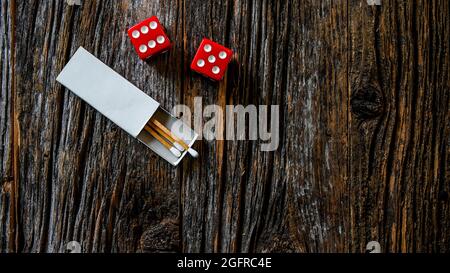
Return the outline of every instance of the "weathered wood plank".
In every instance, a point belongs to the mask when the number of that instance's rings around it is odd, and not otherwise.
[[[176,61],[169,63],[169,56],[161,57],[152,65],[138,61],[133,54],[124,31],[129,25],[144,18],[144,14],[169,14],[160,20],[171,22],[170,13],[161,10],[165,5],[150,4],[140,7],[142,14],[131,13],[138,8],[129,6],[126,2],[106,1],[87,1],[80,7],[69,7],[61,1],[40,3],[36,2],[21,2],[17,8],[17,13],[32,19],[17,26],[21,37],[17,42],[17,84],[21,131],[20,176],[21,223],[19,248],[23,251],[63,251],[67,241],[76,239],[82,243],[84,251],[136,251],[141,245],[140,240],[145,231],[166,222],[177,226],[179,172],[131,139],[123,132],[55,82],[55,78],[73,52],[81,45],[91,51],[146,92],[168,107],[173,103],[176,82],[164,78],[176,78],[169,71],[176,65]],[[132,59],[132,63],[124,62]]]
[[[225,164],[224,140],[215,141],[203,141],[198,145],[200,152],[200,159],[192,163],[186,162],[183,168],[184,172],[183,188],[181,197],[182,219],[182,239],[183,251],[192,252],[204,251],[209,252],[217,252],[219,247],[222,206],[221,202],[223,185],[227,180],[224,176]],[[184,76],[183,85],[184,103],[193,109],[194,98],[199,97],[205,106],[214,104],[224,107],[228,89],[228,79],[218,83],[214,83],[189,70],[189,65],[202,39],[207,37],[219,43],[229,44],[229,30],[227,23],[230,19],[230,1],[214,1],[210,2],[200,1],[183,1],[182,15],[184,19],[183,53],[184,57]]]
[[[349,148],[348,131],[348,106],[349,102],[347,77],[348,73],[348,56],[349,44],[347,32],[348,25],[347,3],[340,1],[299,1],[300,8],[291,10],[296,23],[292,25],[293,39],[290,44],[289,59],[299,61],[291,61],[288,67],[288,92],[286,100],[287,130],[286,167],[286,178],[288,185],[288,220],[290,233],[294,236],[295,250],[304,252],[348,251],[348,244],[353,243],[348,240],[348,221],[350,205],[346,195],[352,190],[348,186],[348,153]]]
[[[16,246],[17,212],[16,214],[17,202],[16,188],[17,180],[15,175],[17,170],[14,166],[16,161],[15,156],[17,152],[18,143],[15,137],[15,93],[13,81],[14,77],[14,50],[12,45],[14,41],[13,16],[15,7],[8,2],[2,2],[0,5],[0,12],[1,16],[0,25],[0,65],[1,69],[0,86],[0,108],[1,112],[0,119],[0,169],[1,173],[0,180],[1,185],[0,198],[0,204],[1,242],[0,249],[2,252],[6,250],[15,251]]]
[[[448,236],[441,232],[441,224],[447,222],[448,208],[448,201],[439,200],[439,195],[448,192],[448,180],[446,180],[444,162],[448,162],[448,153],[444,147],[448,141],[448,108],[449,102],[448,67],[439,63],[446,58],[443,52],[448,51],[448,39],[439,39],[448,35],[448,18],[440,17],[437,13],[448,11],[448,2],[442,1],[429,2],[423,1],[394,2],[381,8],[360,9],[356,2],[351,5],[351,28],[352,50],[350,78],[352,95],[352,119],[351,128],[352,156],[351,180],[354,190],[352,195],[354,240],[363,239],[380,241],[386,250],[391,252],[430,251],[448,251]],[[362,250],[365,241],[354,245],[353,251]]]

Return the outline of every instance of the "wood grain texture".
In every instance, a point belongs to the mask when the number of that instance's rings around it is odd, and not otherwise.
[[[64,252],[65,243],[74,240],[81,242],[84,252],[362,252],[369,241],[379,241],[384,252],[450,252],[450,246],[450,159],[450,70],[450,8],[447,0],[426,1],[418,0],[403,1],[383,0],[381,6],[368,6],[365,0],[202,1],[198,0],[113,1],[83,0],[81,6],[69,6],[63,1],[21,1],[5,0],[0,2],[0,252]],[[57,83],[56,77],[78,46],[83,46],[168,109],[177,104],[194,105],[194,97],[202,96],[204,105],[280,105],[280,147],[274,152],[262,152],[258,141],[201,141],[195,145],[201,157],[186,160],[177,168],[172,167]],[[157,15],[174,43],[172,51],[146,62],[138,60],[126,35],[126,28],[152,15]],[[236,54],[223,82],[213,83],[189,70],[189,65],[203,36],[208,37],[231,48]]]

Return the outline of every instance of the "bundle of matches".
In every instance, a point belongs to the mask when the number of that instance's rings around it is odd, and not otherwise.
[[[167,128],[162,124],[154,119],[152,119],[145,125],[144,130],[153,136],[157,140],[176,157],[180,157],[184,151],[187,151],[192,157],[196,158],[199,156],[198,152],[191,148],[181,139],[175,135]]]

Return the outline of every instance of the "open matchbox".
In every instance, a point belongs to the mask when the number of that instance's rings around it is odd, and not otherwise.
[[[157,154],[176,167],[188,152],[184,150],[179,158],[174,155],[148,132],[144,128],[150,119],[157,120],[167,128],[177,128],[177,130],[170,130],[180,138],[190,147],[194,144],[198,136],[193,130],[180,120],[176,118],[160,107],[159,103],[139,89],[83,48],[81,46],[69,61],[57,78],[57,81],[63,85],[132,136],[137,139]]]

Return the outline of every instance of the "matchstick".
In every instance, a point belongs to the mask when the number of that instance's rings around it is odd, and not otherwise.
[[[186,150],[184,145],[178,143],[173,137],[164,130],[157,126],[155,126],[155,124],[150,122],[148,125],[162,136],[168,140],[171,144],[180,151],[182,152]],[[189,147],[186,148],[189,149]]]
[[[179,151],[182,151],[187,150],[192,157],[196,158],[199,156],[198,152],[191,148],[180,138],[171,132],[171,131],[158,121],[152,118],[148,124],[163,135],[173,143],[174,143],[174,146],[178,148],[175,144],[176,143],[180,144],[181,145],[183,149]]]
[[[146,132],[147,131],[149,133],[156,139],[174,155],[174,156],[179,157],[181,156],[181,152],[170,144],[162,137],[149,126],[147,124],[144,128]]]

